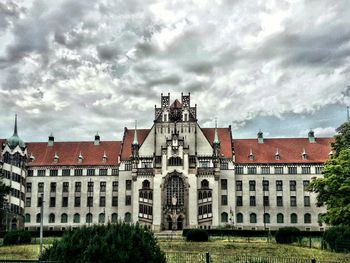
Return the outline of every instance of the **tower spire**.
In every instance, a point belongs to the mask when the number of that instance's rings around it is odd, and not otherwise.
[[[213,143],[215,144],[219,144],[220,143],[218,135],[217,126],[217,120],[215,117],[215,126],[214,135],[214,139]]]
[[[15,114],[15,119],[14,130],[14,134],[12,135],[17,136],[18,136],[17,127],[17,114]]]
[[[139,143],[138,144],[137,129],[137,120],[135,120],[135,126],[134,137],[132,145],[133,144],[134,145],[138,145]]]

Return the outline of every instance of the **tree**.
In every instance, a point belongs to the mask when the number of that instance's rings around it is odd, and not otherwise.
[[[350,122],[346,122],[337,129],[338,134],[335,136],[335,140],[332,144],[334,155],[331,159],[326,162],[322,173],[324,178],[315,179],[310,185],[310,190],[318,194],[317,197],[317,203],[320,207],[322,205],[327,205],[327,214],[322,215],[321,219],[328,224],[335,225],[345,224],[346,225],[350,225],[350,153]]]
[[[84,227],[71,231],[67,231],[62,238],[44,251],[39,260],[48,261],[58,261],[63,263],[67,262],[86,263],[134,263],[138,262],[151,263],[165,263],[165,255],[160,249],[152,232],[138,224],[134,225],[118,223],[119,224],[95,225],[91,227]]]
[[[6,185],[3,181],[3,170],[0,165],[0,227],[6,229],[6,224],[5,226],[1,224],[5,221],[4,220],[5,214],[7,213],[6,209],[5,204],[7,201],[6,196],[9,192],[10,191],[10,187]]]

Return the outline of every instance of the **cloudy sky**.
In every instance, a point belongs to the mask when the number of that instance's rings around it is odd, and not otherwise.
[[[304,137],[309,129],[313,128],[318,136],[334,135],[334,129],[346,120],[346,107],[350,102],[350,0],[306,0],[277,1],[211,0],[153,1],[137,0],[81,0],[0,0],[0,139],[12,135],[14,113],[19,114],[19,134],[26,141],[45,141],[52,131],[57,140],[90,140],[98,130],[104,140],[121,140],[124,126],[132,127],[136,118],[140,127],[148,128],[153,124],[154,105],[160,103],[160,93],[171,93],[171,99],[180,98],[182,92],[191,92],[192,103],[198,103],[199,124],[203,127],[212,127],[216,116],[220,126],[233,125],[234,138],[255,137],[260,128],[267,137]]]

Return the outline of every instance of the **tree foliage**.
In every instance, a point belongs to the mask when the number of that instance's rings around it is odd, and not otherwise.
[[[0,170],[0,211],[3,212],[4,205],[6,201],[7,201],[6,196],[9,192],[10,191],[10,187],[6,185],[5,184],[3,181],[3,171],[1,167]]]
[[[86,263],[132,263],[136,262],[153,263],[165,263],[165,258],[164,254],[160,249],[152,232],[145,228],[137,224],[133,225],[118,223],[119,224],[97,225],[90,227],[84,227],[71,231],[67,231],[64,235],[61,240],[57,241],[49,248],[44,251],[40,258],[42,260],[58,261],[63,263],[67,262]]]
[[[290,244],[297,241],[301,231],[298,228],[294,227],[283,227],[285,228],[281,228],[276,232],[275,237],[276,243],[283,244]]]
[[[187,232],[186,237],[186,241],[203,242],[207,242],[209,238],[208,233],[206,230],[202,229],[191,229]]]
[[[335,225],[345,224],[350,226],[350,149],[350,124],[348,121],[337,129],[338,133],[335,137],[335,141],[332,145],[335,156],[326,162],[323,171],[323,178],[316,178],[310,185],[310,190],[317,193],[317,201],[319,206],[323,205],[327,205],[327,213],[322,216],[322,220],[328,224]]]

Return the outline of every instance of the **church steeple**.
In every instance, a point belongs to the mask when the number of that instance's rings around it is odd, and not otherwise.
[[[137,130],[137,122],[135,119],[135,124],[134,137],[132,145],[139,145],[138,141]]]
[[[14,130],[13,135],[9,138],[7,139],[7,143],[10,148],[13,149],[17,146],[19,145],[21,148],[25,148],[25,144],[22,139],[18,136],[17,118],[17,113],[15,116]]]
[[[217,125],[217,120],[215,120],[215,124],[214,137],[213,143],[216,144],[220,144],[220,141],[218,136]]]
[[[133,141],[131,146],[132,148],[132,156],[135,162],[136,161],[137,161],[139,154],[139,145],[137,133],[137,121],[135,121],[135,125],[134,136]]]
[[[17,127],[17,114],[15,114],[15,118],[14,131],[13,136],[18,136]]]

